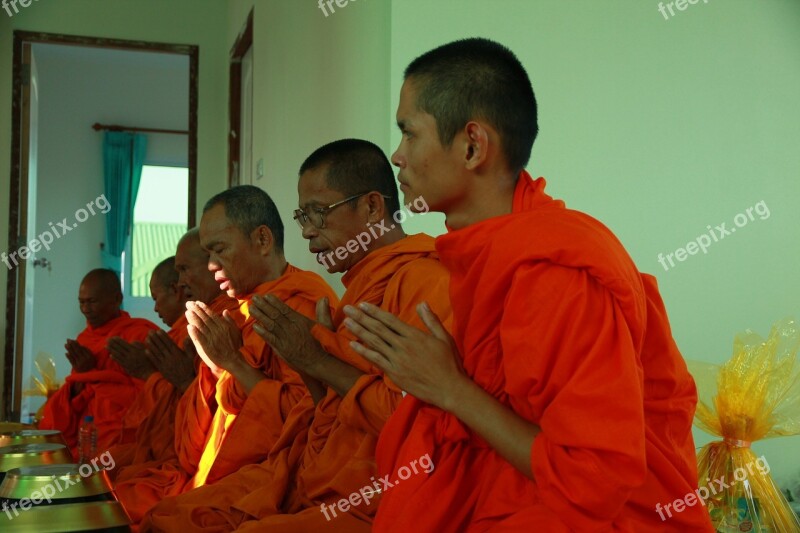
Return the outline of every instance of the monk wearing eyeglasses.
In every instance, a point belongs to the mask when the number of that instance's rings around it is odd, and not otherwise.
[[[258,323],[255,329],[303,377],[314,401],[309,406],[299,404],[286,423],[283,436],[263,464],[247,467],[216,483],[167,500],[155,507],[141,526],[143,531],[217,532],[240,531],[274,531],[291,532],[332,531],[351,533],[369,531],[382,494],[375,487],[375,445],[385,423],[403,401],[403,392],[376,367],[354,352],[350,344],[355,339],[344,326],[345,317],[339,309],[332,317],[320,312],[316,322],[306,319],[270,296],[253,300],[252,312]],[[300,208],[294,213],[311,250],[319,259],[324,252],[344,247],[373,225],[392,225],[392,215],[400,208],[390,162],[378,147],[364,140],[344,139],[318,148],[301,166],[298,188]],[[403,318],[415,327],[424,328],[416,307],[426,300],[447,326],[451,315],[447,290],[448,278],[434,251],[432,238],[424,234],[406,235],[399,225],[392,230],[332,261],[327,271],[344,273],[342,280],[346,288],[342,303],[367,301]]]

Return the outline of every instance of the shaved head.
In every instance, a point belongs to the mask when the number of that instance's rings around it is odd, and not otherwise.
[[[208,305],[222,293],[216,281],[212,272],[208,270],[209,253],[200,245],[199,228],[192,228],[181,238],[177,246],[175,261],[175,269],[178,276],[178,285],[184,288],[188,299],[201,301]]]
[[[377,191],[386,197],[387,211],[389,215],[400,210],[399,198],[396,187],[394,174],[391,164],[381,149],[373,143],[359,139],[342,139],[327,144],[314,151],[302,164],[299,171],[300,176],[311,170],[324,167],[326,171],[327,186],[331,189],[340,192],[346,197],[373,191]],[[349,203],[355,207],[358,198]]]
[[[82,280],[79,291],[79,302],[81,311],[90,326],[96,328],[121,315],[122,293],[120,280],[114,271],[107,269],[96,269],[89,272]]]
[[[277,250],[282,253],[284,242],[284,227],[278,209],[269,195],[260,188],[250,185],[241,185],[233,187],[215,195],[205,204],[203,212],[205,214],[217,205],[221,205],[228,220],[242,232],[244,236],[249,236],[257,227],[266,226],[272,234]]]
[[[95,284],[104,291],[111,293],[115,293],[122,294],[121,283],[119,277],[113,270],[99,268],[101,269],[95,269],[86,274],[81,283],[90,283]]]
[[[445,44],[418,57],[405,70],[405,80],[413,82],[417,90],[417,108],[435,117],[440,142],[446,149],[450,147],[457,133],[473,120],[483,120],[498,132],[505,161],[511,171],[518,172],[528,163],[534,141],[538,133],[537,105],[530,80],[520,61],[509,49],[495,42],[480,38],[470,38]]]
[[[179,275],[175,269],[175,256],[171,256],[161,261],[154,269],[152,274],[152,278],[163,287],[168,288],[173,284],[177,285]]]
[[[178,285],[179,275],[175,268],[175,255],[160,262],[153,271],[149,284],[151,295],[155,303],[154,310],[169,327],[173,326],[183,313],[185,309],[186,298],[183,291]]]

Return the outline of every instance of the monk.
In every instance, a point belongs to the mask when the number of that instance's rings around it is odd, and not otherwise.
[[[185,301],[190,298],[208,304],[214,313],[221,314],[226,310],[238,310],[238,302],[220,290],[207,266],[209,256],[200,244],[198,228],[192,228],[178,242],[176,254],[171,265],[170,287],[173,282],[183,297],[179,317],[169,332],[158,331],[150,332],[147,339],[145,354],[150,363],[158,370],[147,384],[151,386],[153,406],[136,431],[135,443],[110,450],[116,461],[116,469],[108,474],[120,481],[133,477],[143,470],[170,461],[178,462],[174,443],[181,440],[186,428],[176,433],[175,420],[179,403],[184,394],[188,395],[201,360],[197,357],[187,331],[188,322],[185,317]],[[162,294],[151,280],[151,291],[155,298]]]
[[[294,310],[310,318],[314,318],[317,301],[325,297],[333,306],[339,301],[332,289],[316,274],[301,270],[287,263],[283,251],[283,225],[274,203],[264,191],[254,186],[239,186],[218,194],[205,205],[199,231],[201,244],[209,253],[208,268],[214,275],[220,289],[238,300],[241,306],[236,314],[226,311],[221,315],[214,313],[209,306],[199,301],[187,303],[188,332],[197,351],[204,363],[193,386],[194,392],[181,400],[176,417],[176,434],[184,428],[191,433],[176,441],[177,464],[168,463],[116,484],[117,495],[134,522],[138,523],[146,511],[165,497],[180,494],[193,488],[213,483],[247,465],[262,462],[280,435],[282,427],[293,407],[308,393],[299,374],[282,361],[256,332],[249,308],[254,296],[272,294]]]
[[[109,349],[112,359],[125,369],[127,373],[145,381],[144,389],[123,418],[120,443],[109,450],[115,460],[115,468],[109,472],[110,477],[115,477],[121,468],[132,463],[137,450],[137,440],[141,440],[149,446],[151,440],[143,425],[148,418],[155,413],[164,414],[161,402],[163,398],[172,396],[173,387],[161,374],[147,356],[144,344],[130,344],[116,337],[109,340]],[[154,310],[164,322],[171,328],[167,334],[174,343],[181,344],[188,336],[186,328],[187,324],[184,314],[186,300],[186,290],[178,283],[179,277],[175,267],[175,256],[160,261],[151,275],[149,286],[154,303]],[[149,332],[150,337],[156,332]]]
[[[418,57],[406,70],[396,117],[403,138],[392,158],[406,200],[423,195],[432,210],[444,212],[449,232],[435,241],[442,262],[449,272],[455,328],[451,338],[428,305],[418,306],[425,332],[367,302],[343,308],[352,332],[361,339],[353,348],[409,393],[382,431],[376,452],[383,498],[374,525],[374,531],[549,531],[713,531],[704,505],[686,506],[663,521],[656,509],[696,491],[698,484],[691,425],[697,399],[695,385],[675,344],[654,277],[640,273],[616,237],[598,221],[546,195],[544,178],[534,180],[524,171],[537,130],[536,102],[527,73],[510,50],[484,38],[452,42]],[[410,472],[411,465],[422,457],[430,457],[430,472]]]
[[[230,531],[234,529],[260,531],[369,531],[381,495],[373,490],[365,491],[360,503],[347,511],[336,503],[371,486],[377,473],[373,455],[379,432],[402,398],[402,391],[376,368],[353,351],[349,344],[354,338],[343,325],[345,317],[339,310],[331,320],[322,301],[316,323],[302,316],[272,296],[254,298],[251,312],[258,322],[254,328],[305,379],[316,406],[295,408],[277,445],[262,465],[247,467],[218,482],[161,502],[144,521],[142,531]],[[301,166],[298,188],[300,209],[294,211],[310,249],[330,273],[342,273],[346,291],[340,303],[367,301],[424,328],[415,308],[420,301],[429,300],[440,317],[449,318],[448,276],[436,257],[432,238],[423,234],[408,236],[391,217],[400,210],[391,164],[379,148],[368,141],[349,139],[329,143],[313,152]],[[360,234],[363,242],[353,253],[326,255],[356,240]],[[386,229],[373,234],[368,233],[371,226]],[[298,432],[296,426],[309,428]]]
[[[133,318],[121,308],[123,298],[119,279],[114,271],[105,269],[94,269],[83,278],[79,290],[80,309],[87,321],[87,327],[74,339],[68,339],[65,345],[66,355],[73,368],[64,385],[46,402],[39,428],[60,430],[74,457],[78,457],[78,431],[85,416],[92,415],[97,431],[97,448],[100,453],[119,441],[123,418],[143,386],[142,381],[126,373],[122,367],[111,359],[107,347],[109,340],[114,337],[118,337],[130,343],[145,341],[148,332],[158,329],[156,325],[145,319]]]

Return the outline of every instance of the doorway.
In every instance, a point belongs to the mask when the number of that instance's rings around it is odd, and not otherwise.
[[[17,256],[18,263],[9,268],[6,308],[7,330],[4,351],[3,415],[6,420],[27,420],[45,398],[24,398],[22,393],[34,372],[33,360],[40,352],[55,360],[60,381],[71,370],[62,350],[66,338],[74,338],[86,324],[75,301],[81,277],[90,269],[100,267],[105,234],[102,148],[103,130],[142,132],[148,139],[146,165],[184,171],[183,185],[187,190],[180,203],[187,228],[195,225],[197,158],[198,46],[193,46],[14,31],[12,145],[9,226],[9,253],[18,252],[46,231],[61,230],[46,249]],[[134,315],[147,317],[148,298],[128,298],[124,307]],[[126,292],[135,291],[131,255],[137,250],[135,243],[127,248],[128,265],[123,272]],[[141,235],[164,234],[162,230],[142,222]],[[141,253],[138,271],[147,269],[147,260]]]

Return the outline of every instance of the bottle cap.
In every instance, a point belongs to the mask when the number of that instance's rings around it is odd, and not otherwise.
[[[93,416],[89,415],[86,415],[84,419],[85,422],[93,422]]]

